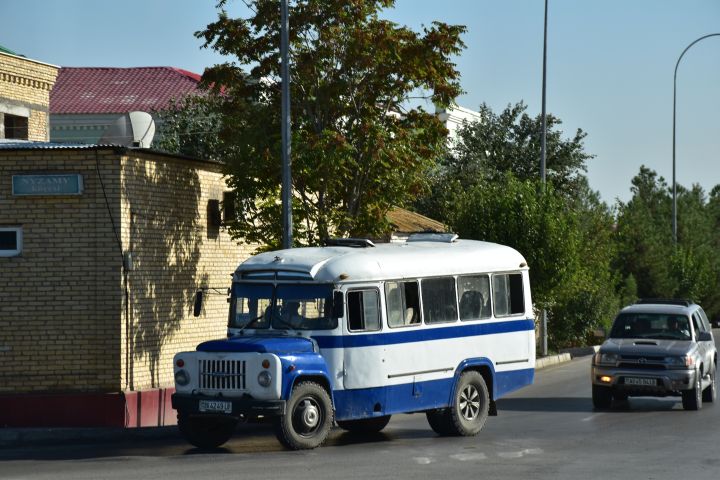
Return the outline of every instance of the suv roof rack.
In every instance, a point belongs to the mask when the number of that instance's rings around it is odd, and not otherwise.
[[[364,238],[327,238],[323,241],[325,246],[341,246],[358,248],[362,248],[375,247],[375,245],[370,239]]]
[[[406,241],[409,242],[430,242],[451,243],[455,242],[459,238],[457,234],[449,232],[435,232],[427,231],[423,232],[411,233]]]
[[[690,299],[679,299],[657,298],[644,298],[634,302],[637,304],[657,304],[676,305],[688,307],[695,303]]]

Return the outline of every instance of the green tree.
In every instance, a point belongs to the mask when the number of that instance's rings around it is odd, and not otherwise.
[[[631,276],[637,280],[637,295],[643,297],[691,298],[704,306],[711,317],[720,313],[720,297],[717,290],[720,280],[719,244],[717,232],[718,212],[717,187],[711,193],[709,201],[702,188],[696,185],[689,190],[678,185],[677,194],[677,210],[678,228],[677,245],[673,244],[671,224],[671,195],[667,183],[653,171],[643,166],[632,182],[633,197],[628,203],[619,205],[617,236],[619,255],[618,269],[623,277]]]
[[[460,37],[466,28],[434,22],[419,33],[379,17],[379,12],[394,5],[394,0],[297,0],[290,8],[290,45],[294,238],[300,243],[315,244],[330,235],[380,234],[388,227],[385,216],[391,206],[406,204],[425,188],[426,170],[444,150],[446,130],[434,115],[408,103],[412,95],[425,95],[437,105],[449,105],[460,92],[459,75],[451,59],[464,47]],[[204,40],[204,45],[237,60],[207,68],[202,81],[218,99],[221,133],[229,180],[238,197],[238,217],[230,232],[239,238],[277,248],[282,238],[279,200],[281,173],[280,110],[279,3],[275,0],[252,0],[252,18],[230,18],[225,11],[227,0],[218,1],[219,19],[195,35]]]
[[[618,260],[616,266],[624,278],[632,274],[637,284],[637,294],[641,297],[672,297],[675,289],[670,270],[673,251],[671,222],[671,198],[665,180],[643,165],[637,176],[632,179],[631,191],[633,195],[630,201],[626,203],[619,202],[617,224]]]
[[[220,119],[217,109],[217,103],[214,97],[201,94],[192,94],[173,102],[164,110],[154,112],[157,119],[157,132],[153,147],[157,149],[172,153],[185,155],[197,158],[221,161],[223,157],[223,146],[219,138],[220,128]]]
[[[481,182],[502,181],[506,173],[511,172],[517,179],[528,180],[539,178],[542,125],[542,116],[532,118],[526,112],[527,106],[522,102],[507,106],[499,115],[484,103],[480,107],[481,120],[463,125],[458,129],[457,138],[450,153],[442,158],[431,172],[431,194],[420,199],[416,205],[417,209],[428,216],[442,220],[452,215],[455,193],[465,190]],[[559,194],[567,198],[577,198],[589,191],[585,175],[586,161],[594,157],[584,150],[585,133],[579,128],[572,138],[563,138],[563,133],[559,128],[563,122],[553,115],[547,115],[547,179]]]

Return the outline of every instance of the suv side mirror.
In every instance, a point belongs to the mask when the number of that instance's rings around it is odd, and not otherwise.
[[[709,332],[699,332],[698,339],[698,341],[712,341],[713,339],[712,334]]]

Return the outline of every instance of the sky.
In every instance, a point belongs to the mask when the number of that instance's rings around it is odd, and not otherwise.
[[[705,35],[720,32],[720,0],[549,0],[547,82],[547,111],[562,119],[564,136],[570,139],[579,127],[586,132],[585,151],[596,156],[588,162],[588,177],[592,188],[609,204],[631,199],[631,180],[644,164],[672,183],[673,72],[679,56],[691,42]],[[207,66],[229,60],[200,46],[201,42],[192,35],[216,18],[215,0],[0,0],[0,45],[36,60],[60,66],[171,66],[201,73]],[[418,30],[436,20],[466,26],[465,50],[455,59],[464,91],[457,104],[475,110],[484,102],[497,112],[514,102],[524,101],[533,117],[541,112],[544,0],[397,0],[395,7],[382,16]],[[677,183],[687,187],[697,183],[708,192],[720,182],[720,36],[705,39],[688,50],[677,69],[676,146]],[[242,0],[230,0],[229,14],[248,17],[249,12]]]

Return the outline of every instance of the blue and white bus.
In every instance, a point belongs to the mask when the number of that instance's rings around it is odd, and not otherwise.
[[[525,259],[514,249],[497,244],[459,239],[453,234],[415,234],[404,243],[378,244],[362,239],[331,240],[328,246],[299,248],[262,253],[245,261],[235,271],[231,288],[228,338],[201,343],[195,351],[176,354],[174,361],[176,391],[172,398],[180,430],[190,443],[202,448],[213,448],[228,441],[240,421],[274,416],[277,438],[289,449],[308,449],[322,445],[334,423],[348,431],[377,432],[386,426],[392,414],[424,412],[432,429],[440,435],[476,435],[490,415],[496,414],[495,400],[534,381],[535,335],[528,268]]]

